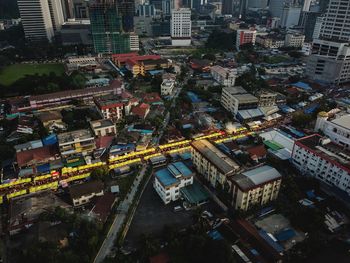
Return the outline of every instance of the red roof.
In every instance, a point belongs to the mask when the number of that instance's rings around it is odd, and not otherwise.
[[[159,254],[155,256],[149,258],[149,262],[152,263],[168,263],[170,262],[170,258],[169,258],[168,254],[164,253],[160,253],[162,254]]]
[[[118,60],[119,63],[127,63],[125,62],[135,63],[135,65],[138,61],[151,60],[156,60],[161,58],[161,56],[159,55],[141,55],[141,56],[136,53],[126,53],[122,54],[116,54],[112,55],[112,59],[114,60]]]
[[[112,207],[115,201],[115,197],[112,193],[108,192],[103,195],[103,196],[99,198],[92,210],[91,212],[97,217],[100,221],[105,222],[110,213]]]
[[[152,103],[162,101],[162,100],[158,93],[156,92],[151,92],[153,93],[148,93],[144,94],[142,100],[143,98],[143,102],[148,103]]]
[[[25,151],[19,152],[16,153],[16,157],[17,161],[19,167],[23,167],[31,162],[35,163],[36,162],[48,161],[51,158],[55,158],[55,155],[58,154],[57,148],[52,146],[45,146],[43,147],[37,148]]]
[[[151,107],[147,104],[143,103],[139,105],[134,107],[132,110],[132,114],[135,115],[139,116],[141,118],[145,118],[150,108]]]
[[[96,143],[96,148],[99,149],[103,148],[107,148],[111,145],[114,138],[114,136],[102,136],[100,137],[99,137],[95,139]]]
[[[249,154],[251,158],[255,156],[258,158],[262,158],[266,156],[267,152],[264,146],[265,145],[260,145],[252,147],[248,149],[247,150],[247,151]]]

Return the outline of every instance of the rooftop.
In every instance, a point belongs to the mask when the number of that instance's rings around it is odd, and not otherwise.
[[[332,120],[330,121],[333,123],[341,127],[348,129],[350,129],[350,114],[346,114]]]
[[[102,191],[103,191],[104,187],[103,183],[100,181],[91,181],[89,182],[70,186],[69,191],[71,198],[74,199],[79,198],[85,195],[88,195],[92,193],[98,193]]]
[[[249,190],[258,186],[281,178],[282,176],[276,169],[270,166],[266,165],[264,165],[244,172],[238,175],[232,177],[232,181],[234,181],[238,186],[238,187],[244,191]]]
[[[108,119],[99,119],[101,120],[91,121],[90,120],[90,124],[93,129],[98,129],[107,127],[114,126],[114,122],[113,124],[112,120]]]
[[[300,139],[296,141],[297,145],[306,147],[313,151],[316,154],[324,159],[328,160],[332,162],[336,162],[350,172],[350,152],[342,147],[330,141],[330,139],[323,138],[323,137],[317,134],[313,134],[315,135],[308,136]]]
[[[176,178],[175,178],[167,168],[163,168],[165,169],[158,170],[155,174],[155,175],[161,184],[165,187],[169,187],[173,185],[179,184],[181,182]]]
[[[69,132],[62,133],[57,135],[59,143],[60,144],[70,142],[76,140],[81,140],[93,138],[92,134],[91,134],[90,130],[86,129],[80,129],[82,130],[77,130]]]
[[[247,94],[247,92],[243,87],[239,86],[234,86],[232,87],[224,87],[223,90],[224,90],[228,93],[232,95],[241,94]]]
[[[220,171],[224,174],[228,174],[232,173],[236,170],[239,169],[239,165],[235,162],[229,157],[222,152],[215,146],[207,140],[197,140],[199,141],[194,141],[191,143],[192,147],[196,149],[198,151],[210,162]]]
[[[257,103],[258,101],[258,99],[254,96],[251,94],[248,93],[244,94],[235,94],[234,96],[239,102],[240,103]]]

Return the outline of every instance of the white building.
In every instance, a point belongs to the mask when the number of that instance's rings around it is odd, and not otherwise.
[[[103,196],[104,192],[104,186],[102,182],[98,181],[90,181],[90,182],[79,184],[74,185],[69,188],[69,193],[72,200],[73,205],[76,206],[84,205],[88,203],[94,198],[97,196]]]
[[[191,158],[194,165],[196,169],[211,185],[215,187],[219,186],[223,189],[224,188],[228,178],[232,176],[239,170],[240,166],[233,160],[228,156],[222,152],[211,143],[207,140],[199,140],[191,142]]]
[[[306,56],[307,56],[311,55],[312,51],[312,45],[311,43],[307,43],[303,42],[305,43],[303,44],[301,52]]]
[[[134,33],[130,33],[130,51],[138,51],[140,50],[139,45],[139,37],[138,35]]]
[[[41,40],[46,39],[50,41],[54,38],[55,30],[59,30],[64,21],[63,16],[62,6],[60,0],[19,0],[17,1],[25,36],[26,38],[32,40]]]
[[[258,99],[254,96],[246,92],[242,87],[238,86],[234,87],[224,87],[222,90],[221,100],[221,104],[224,108],[230,112],[235,115],[237,114],[239,110],[250,109],[259,107],[258,106]]]
[[[171,31],[172,45],[175,46],[187,46],[191,45],[191,10],[188,8],[178,8],[180,9],[172,10],[171,13]]]
[[[283,10],[281,20],[281,27],[288,28],[295,26],[297,26],[299,23],[300,16],[301,12],[301,7],[295,6],[287,6],[283,8]]]
[[[168,96],[173,94],[175,86],[175,81],[167,79],[168,80],[163,80],[162,84],[161,85],[161,96]]]
[[[288,47],[303,47],[303,46],[305,39],[305,35],[297,33],[287,33],[285,37],[285,46]]]
[[[327,10],[323,17],[321,25],[320,33],[317,39],[314,39],[313,48],[313,53],[308,59],[306,75],[314,80],[322,81],[328,83],[338,84],[345,83],[350,81],[350,47],[349,43],[350,37],[350,29],[348,26],[350,23],[350,1],[344,0],[330,0],[328,6]]]
[[[255,44],[257,31],[254,29],[238,29],[236,33],[236,49],[239,50],[240,46],[245,44],[249,44],[249,43],[254,45]]]
[[[180,162],[169,164],[166,168],[156,171],[155,174],[153,185],[154,188],[164,203],[167,204],[171,202],[171,201],[175,201],[179,199],[181,195],[180,190],[182,188],[193,184],[193,173],[184,163]]]
[[[102,119],[100,120],[90,121],[90,126],[95,135],[95,136],[98,136],[114,135],[116,134],[116,126],[111,119]]]
[[[235,80],[237,76],[237,70],[235,69],[224,68],[220,66],[216,65],[211,67],[211,74],[216,81],[220,84],[224,86],[234,86],[235,84]]]
[[[313,177],[326,183],[332,186],[334,186],[350,194],[350,156],[349,151],[340,146],[331,142],[329,138],[325,139],[319,135],[315,134],[302,138],[295,142],[292,155],[292,161],[294,165],[300,172],[306,176]]]
[[[268,165],[264,165],[241,173],[230,178],[229,183],[231,184],[232,198],[232,203],[233,207],[237,210],[241,210],[246,211],[254,205],[264,205],[271,201],[277,199],[281,184],[282,179],[282,175],[274,168]]]
[[[317,132],[321,131],[335,143],[338,144],[347,149],[350,149],[350,114],[344,114],[340,113],[332,117],[330,117],[328,113],[324,112],[320,112],[317,117],[315,127],[315,131]]]

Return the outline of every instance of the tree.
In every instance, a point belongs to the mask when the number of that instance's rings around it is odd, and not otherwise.
[[[233,33],[227,33],[222,31],[214,30],[209,36],[205,45],[207,49],[208,48],[223,50],[232,50],[235,48],[234,44],[236,39],[236,35],[233,31]]]
[[[92,171],[90,177],[92,178],[90,179],[97,180],[101,180],[105,181],[107,178],[109,174],[109,170],[107,166],[103,166],[98,168],[97,168]]]
[[[309,125],[312,120],[312,116],[304,113],[302,111],[298,111],[298,112],[293,113],[292,118],[292,124],[296,127],[300,128],[304,128]]]

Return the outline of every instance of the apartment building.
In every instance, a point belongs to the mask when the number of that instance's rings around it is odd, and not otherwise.
[[[238,164],[228,156],[222,152],[213,144],[207,140],[199,140],[191,142],[191,158],[194,165],[199,174],[200,174],[214,187],[220,186],[224,188],[228,178],[234,175],[240,168]]]
[[[94,99],[94,101],[101,116],[105,119],[111,119],[115,122],[123,118],[124,116],[124,102],[117,98],[113,96],[102,96],[104,97],[99,97]]]
[[[350,149],[350,114],[346,113],[339,113],[332,116],[330,113],[320,112],[317,117],[315,128],[315,132],[322,132],[331,139],[331,141],[347,149]]]
[[[316,40],[314,38],[312,55],[308,59],[306,71],[307,76],[315,80],[322,81],[327,83],[338,84],[345,83],[350,81],[350,47],[349,43],[350,37],[350,29],[348,26],[350,22],[350,1],[346,0],[330,0],[326,12],[322,18],[318,21],[320,25],[319,34],[315,27],[315,34]]]
[[[89,129],[83,129],[81,130],[77,130],[69,132],[62,133],[57,135],[58,139],[59,149],[61,153],[61,156],[65,158],[73,156],[82,154],[83,155],[87,155],[91,153],[96,148],[94,136],[92,134]]]
[[[296,47],[300,48],[303,47],[305,39],[305,35],[297,33],[287,33],[285,37],[285,46],[288,47]]]
[[[220,84],[224,86],[234,86],[235,84],[235,80],[237,76],[237,69],[234,69],[224,68],[220,66],[216,65],[217,66],[212,66],[210,70],[211,70],[211,74],[216,81]]]
[[[261,91],[256,94],[256,95],[258,99],[258,106],[261,107],[265,107],[272,106],[276,105],[276,101],[277,95],[278,94],[266,91]]]
[[[175,46],[187,46],[191,45],[191,9],[187,8],[181,8],[177,9],[173,9],[171,12],[171,33],[172,45]]]
[[[236,35],[236,49],[239,50],[240,46],[245,44],[249,44],[250,43],[254,45],[255,44],[257,31],[254,29],[238,29]]]
[[[258,35],[256,38],[256,43],[266,48],[273,49],[277,49],[283,47],[285,43],[285,40],[277,36],[262,35]]]
[[[100,119],[102,120],[90,121],[90,126],[95,135],[96,136],[101,137],[99,136],[114,135],[117,133],[115,123],[110,119]]]
[[[169,164],[166,168],[156,171],[154,180],[153,185],[154,188],[164,203],[167,204],[171,202],[171,201],[175,201],[179,199],[181,195],[180,190],[185,187],[193,184],[193,178],[194,174],[184,163],[180,162],[174,162],[176,163]]]
[[[258,98],[246,92],[242,87],[238,86],[234,87],[225,87],[222,89],[221,102],[222,106],[227,110],[233,114],[235,115],[237,114],[239,110],[250,109],[254,109],[258,107]]]
[[[237,210],[241,210],[246,211],[254,205],[264,205],[273,200],[277,198],[281,186],[282,176],[276,169],[268,165],[264,165],[241,173],[230,178],[228,183],[231,184],[232,198],[232,203],[233,207]]]
[[[296,141],[293,148],[292,157],[292,163],[303,175],[313,177],[325,183],[338,188],[350,194],[350,152],[342,147],[334,143],[328,138],[324,138],[318,134],[314,134],[303,138]]]

